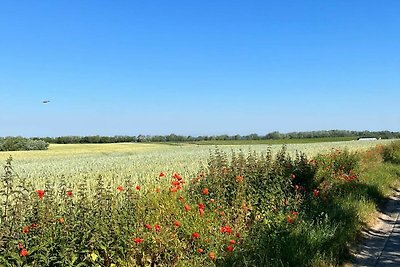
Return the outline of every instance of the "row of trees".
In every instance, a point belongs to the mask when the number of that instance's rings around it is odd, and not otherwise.
[[[65,136],[57,137],[33,138],[33,140],[42,140],[48,143],[66,144],[85,143],[110,143],[133,142],[189,142],[223,140],[262,140],[285,139],[323,138],[348,137],[354,137],[355,139],[358,137],[373,137],[385,139],[400,138],[400,132],[380,131],[359,131],[337,130],[331,130],[327,131],[315,131],[299,132],[281,133],[277,131],[272,132],[265,135],[252,134],[248,135],[228,135],[206,136],[186,136],[173,134],[167,135],[156,135],[120,136]]]

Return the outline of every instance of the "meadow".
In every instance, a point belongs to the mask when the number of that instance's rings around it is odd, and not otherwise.
[[[391,193],[391,187],[399,185],[399,147],[390,140],[355,141],[290,144],[284,145],[241,145],[149,144],[128,143],[112,144],[51,145],[47,151],[0,152],[0,160],[5,163],[0,185],[1,206],[0,241],[0,266],[210,266],[325,266],[342,264],[348,257],[348,249],[355,241],[360,230],[369,220],[382,200]]]

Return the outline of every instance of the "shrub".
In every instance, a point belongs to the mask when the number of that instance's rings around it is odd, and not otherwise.
[[[0,151],[15,151],[34,150],[47,150],[49,145],[48,143],[42,140],[36,140],[20,137],[8,137],[4,138],[0,138]]]
[[[384,160],[384,161],[394,163],[396,164],[400,164],[400,141],[394,141],[396,142],[392,142],[391,144],[384,147],[382,155]]]

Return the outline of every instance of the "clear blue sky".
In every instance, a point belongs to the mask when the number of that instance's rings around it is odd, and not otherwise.
[[[354,130],[400,130],[400,0],[370,1],[366,0],[296,1],[234,1],[176,1],[172,0],[158,1],[23,1],[5,0],[0,3],[0,136],[17,135],[27,136],[175,134],[190,135],[239,134],[319,130],[339,129]],[[41,104],[46,99],[52,102]]]

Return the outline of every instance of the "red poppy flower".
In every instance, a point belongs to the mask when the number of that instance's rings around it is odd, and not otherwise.
[[[161,226],[158,224],[157,223],[154,227],[157,232],[159,232],[161,230]]]
[[[230,242],[228,243],[232,244],[236,244],[236,241],[232,239],[228,241]]]
[[[202,253],[205,251],[201,248],[199,248],[198,247],[197,252]]]
[[[318,197],[319,193],[319,190],[315,189],[314,188],[313,193],[314,197]]]
[[[44,199],[43,198],[45,191],[43,190],[38,190],[36,191],[40,199]]]
[[[209,255],[208,255],[211,260],[215,260],[215,254],[212,252],[210,252]]]
[[[23,249],[24,248],[22,243],[19,243],[18,245],[19,249]]]
[[[179,221],[175,221],[174,224],[176,227],[180,227],[181,225]]]
[[[36,228],[37,226],[37,224],[36,223],[32,223],[31,226],[31,228]]]
[[[240,234],[238,233],[237,233],[234,235],[238,238],[240,238]]]
[[[141,187],[139,186],[141,185],[137,185],[136,187],[136,191],[137,189],[139,191]]]
[[[232,252],[233,250],[233,246],[229,245],[228,247],[227,245],[227,251]]]
[[[194,239],[198,239],[200,236],[200,234],[196,232],[192,234],[192,238]]]
[[[180,182],[175,180],[171,182],[172,185],[176,187],[180,185]]]
[[[176,180],[181,180],[182,178],[178,173],[174,173],[173,178],[178,179]]]
[[[156,188],[155,191],[158,193],[161,191],[160,188]]]
[[[204,209],[205,208],[204,204],[200,203],[198,205],[199,210],[200,209]]]
[[[293,224],[294,222],[293,218],[289,215],[287,217],[288,224],[289,223]]]
[[[199,209],[199,213],[201,217],[202,215],[203,217],[204,211],[203,209]]]
[[[72,190],[70,190],[66,192],[66,195],[70,197],[74,196],[73,195],[73,194]]]
[[[187,203],[184,207],[185,210],[188,211],[190,210],[190,207]]]
[[[204,188],[203,191],[203,195],[205,195],[209,194],[209,192],[208,188]]]
[[[220,230],[221,233],[227,233],[231,234],[232,232],[232,230],[230,226],[227,225],[220,228]]]
[[[24,257],[29,255],[29,253],[24,247],[22,250],[21,248],[20,255],[22,257]]]
[[[177,193],[178,188],[176,187],[172,187],[171,186],[170,191],[175,193],[176,191]]]
[[[164,177],[166,175],[162,172],[160,172],[159,177]]]
[[[124,188],[123,187],[123,186],[119,186],[118,185],[117,190],[121,192],[121,190],[122,192]]]
[[[28,226],[24,226],[22,230],[22,233],[28,233],[30,231],[30,227]]]
[[[296,175],[295,177],[295,174],[291,174],[291,177],[290,175],[291,180],[295,179]]]
[[[242,182],[243,180],[243,176],[239,175],[238,175],[236,180],[238,181],[236,182]]]
[[[145,224],[145,228],[150,229],[148,230],[152,229],[152,226],[148,224]]]
[[[144,239],[138,238],[134,238],[134,242],[137,244],[141,243],[145,240]]]
[[[65,221],[65,219],[64,218],[60,218],[59,221],[62,225]]]

